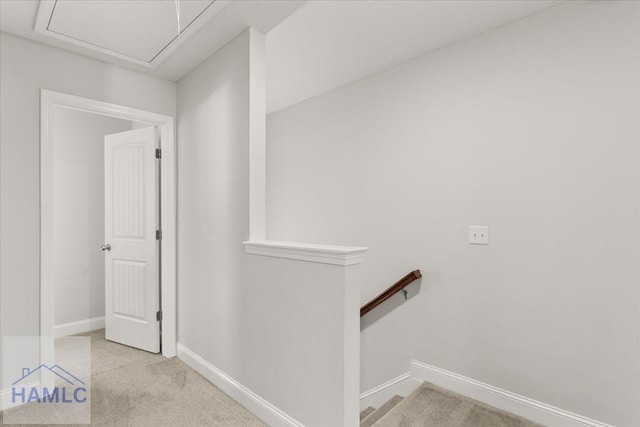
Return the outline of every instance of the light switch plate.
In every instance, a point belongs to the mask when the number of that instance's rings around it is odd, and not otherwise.
[[[489,226],[469,226],[469,244],[484,245],[489,245]]]

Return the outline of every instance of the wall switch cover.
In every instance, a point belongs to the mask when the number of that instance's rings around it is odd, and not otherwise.
[[[469,226],[469,244],[485,245],[489,244],[489,226]]]

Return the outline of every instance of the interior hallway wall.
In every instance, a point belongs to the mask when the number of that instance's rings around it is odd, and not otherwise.
[[[105,265],[103,253],[99,249],[104,240],[104,136],[132,129],[133,122],[85,112],[57,107],[54,114],[53,127],[54,160],[53,165],[53,246],[55,250],[52,256],[53,275],[52,280],[55,295],[54,312],[56,325],[80,321],[105,316]]]
[[[241,297],[245,260],[243,242],[249,238],[249,34],[244,32],[178,82],[178,192],[179,196],[178,211],[178,341],[231,376],[237,375],[241,350],[240,320],[243,314]]]
[[[247,254],[242,243],[250,238],[250,200],[261,200],[250,195],[250,178],[258,185],[265,182],[259,171],[262,166],[260,151],[260,106],[253,102],[262,98],[264,70],[262,66],[264,36],[250,29],[237,37],[178,82],[178,190],[179,194],[178,215],[178,355],[189,364],[194,362],[193,354],[198,356],[195,367],[206,375],[211,374],[222,388],[230,384],[203,366],[204,361],[284,413],[307,426],[342,426],[345,419],[357,420],[357,393],[348,381],[358,375],[348,375],[345,371],[355,372],[345,354],[353,341],[352,329],[345,330],[345,325],[354,325],[353,318],[345,314],[345,307],[357,306],[346,290],[346,284],[354,285],[357,268],[318,263]],[[244,401],[271,425],[282,425],[282,417],[252,398]],[[241,391],[237,397],[247,399],[247,391]],[[231,394],[239,391],[232,387]]]
[[[267,116],[267,187],[268,239],[369,246],[370,250],[363,266],[367,279],[361,295],[363,303],[413,269],[420,268],[424,275],[418,295],[392,309],[381,309],[362,326],[361,391],[365,391],[408,371],[411,358],[592,418],[620,426],[639,426],[639,231],[640,3],[610,0],[605,2],[569,2],[437,51]],[[490,225],[490,246],[473,246],[468,243],[468,225]]]
[[[4,33],[0,33],[0,170],[0,331],[3,336],[38,336],[40,323],[39,253],[40,155],[40,89],[43,88],[169,115],[175,115],[176,87],[174,83],[30,41]]]

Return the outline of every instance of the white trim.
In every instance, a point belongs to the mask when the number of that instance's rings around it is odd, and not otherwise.
[[[360,264],[364,259],[365,254],[368,248],[364,247],[356,247],[329,245],[272,241],[244,241],[245,251],[250,254],[290,259],[345,266]]]
[[[378,408],[395,395],[405,397],[412,393],[416,389],[420,386],[421,382],[411,376],[411,372],[407,372],[367,391],[360,395],[360,409],[362,410],[369,406],[371,407]]]
[[[52,169],[52,124],[55,107],[59,107],[94,113],[126,120],[136,121],[159,127],[161,132],[161,145],[163,161],[161,171],[161,194],[162,202],[161,213],[162,247],[161,273],[162,277],[161,289],[162,297],[162,356],[173,358],[176,354],[176,229],[176,160],[175,127],[173,117],[68,94],[41,89],[41,124],[40,147],[41,152],[40,185],[41,193],[40,216],[41,220],[40,229],[41,246],[40,251],[40,334],[42,338],[41,363],[53,364],[53,341],[45,338],[54,336],[54,298],[51,279],[52,263],[50,255],[52,251],[52,228],[51,215],[52,193],[51,183]]]
[[[411,364],[411,373],[413,377],[421,381],[426,381],[436,385],[500,409],[541,424],[557,427],[612,427],[611,425],[588,418],[502,389],[481,382],[437,367],[413,360]]]
[[[34,31],[45,36],[61,40],[75,46],[81,47],[85,54],[104,60],[108,58],[114,58],[120,61],[137,64],[146,68],[155,69],[170,55],[181,45],[231,2],[231,0],[215,0],[198,16],[175,38],[158,53],[151,61],[147,61],[127,55],[62,34],[47,29],[49,21],[54,9],[55,0],[41,0],[38,9],[34,26]]]
[[[232,378],[183,345],[179,343],[177,345],[177,354],[178,358],[199,373],[229,396],[238,402],[270,426],[277,427],[303,427],[303,425]]]
[[[56,337],[73,335],[81,333],[89,332],[105,328],[105,316],[93,318],[56,325],[54,327],[54,335]]]

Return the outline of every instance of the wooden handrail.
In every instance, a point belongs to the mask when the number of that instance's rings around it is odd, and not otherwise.
[[[422,277],[421,270],[414,270],[405,276],[376,297],[360,308],[360,317],[362,317],[395,294],[403,289],[414,281]]]

